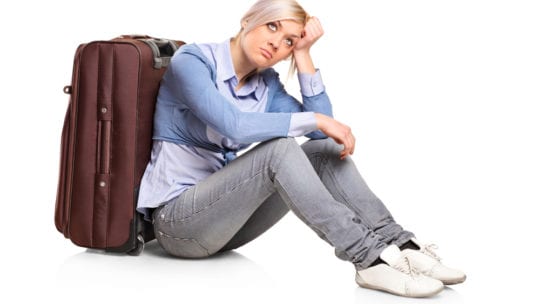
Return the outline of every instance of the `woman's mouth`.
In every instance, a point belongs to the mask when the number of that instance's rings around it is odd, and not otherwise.
[[[260,48],[261,52],[264,57],[268,59],[272,59],[273,57],[273,55],[267,50],[263,48]]]

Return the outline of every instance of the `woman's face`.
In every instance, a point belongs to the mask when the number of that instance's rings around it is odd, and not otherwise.
[[[292,52],[297,42],[301,37],[304,27],[302,24],[289,20],[280,20],[256,27],[245,35],[242,42],[242,50],[249,61],[258,68],[265,68],[270,67],[289,56]]]

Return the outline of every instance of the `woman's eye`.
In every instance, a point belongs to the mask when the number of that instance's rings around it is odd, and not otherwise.
[[[268,23],[267,25],[270,30],[273,31],[277,31],[277,25],[274,23]]]
[[[290,39],[285,39],[285,42],[287,46],[292,46],[293,44],[293,40],[289,38]]]

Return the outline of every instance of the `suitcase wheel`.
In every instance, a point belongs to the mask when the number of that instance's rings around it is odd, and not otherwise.
[[[145,243],[144,238],[140,233],[137,237],[137,240],[136,247],[127,253],[128,255],[137,256],[141,254],[144,249]]]

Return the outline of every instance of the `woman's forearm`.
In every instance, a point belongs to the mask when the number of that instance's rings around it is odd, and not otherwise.
[[[294,55],[295,60],[297,69],[299,73],[314,74],[315,74],[316,70],[314,65],[310,54],[309,51],[298,51],[300,52],[295,52]]]

